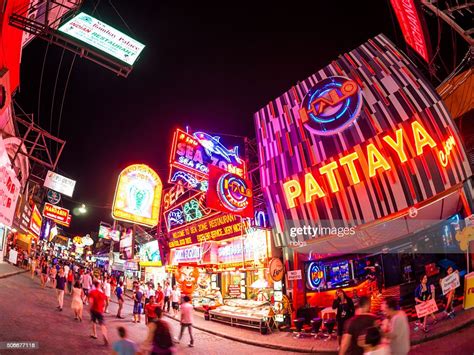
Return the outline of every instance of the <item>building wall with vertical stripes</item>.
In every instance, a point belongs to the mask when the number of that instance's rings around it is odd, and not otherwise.
[[[472,174],[456,128],[445,106],[431,85],[408,59],[383,35],[378,35],[352,51],[344,54],[324,68],[302,81],[255,113],[254,117],[259,148],[261,180],[270,216],[276,232],[276,245],[281,246],[287,245],[286,226],[290,220],[295,225],[314,225],[324,220],[331,226],[360,225],[384,218],[416,205],[464,182]],[[288,207],[282,185],[291,178],[303,182],[305,173],[316,171],[322,166],[352,152],[358,152],[363,156],[363,148],[370,143],[381,147],[381,137],[400,128],[407,129],[414,120],[419,121],[438,145],[435,149],[426,149],[422,155],[409,158],[407,162],[401,163],[394,151],[381,151],[393,168],[371,177],[361,171],[359,184],[353,185],[346,168],[339,167],[335,174],[340,187],[339,192],[326,194],[324,198],[316,198],[309,203],[304,203],[304,198],[300,197],[295,208]],[[323,136],[313,133],[305,128],[299,113],[304,97],[315,84],[330,76],[342,76],[354,80],[362,91],[362,104],[360,115],[349,127],[338,133]],[[455,136],[456,144],[447,167],[441,167],[437,154],[449,135]],[[413,152],[414,148],[411,140],[404,138],[405,148]],[[319,183],[327,192],[329,188],[324,178]],[[368,162],[362,160],[358,163],[362,166]]]

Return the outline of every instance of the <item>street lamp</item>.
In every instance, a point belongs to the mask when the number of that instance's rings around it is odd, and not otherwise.
[[[79,215],[80,214],[85,214],[87,213],[87,209],[84,203],[83,205],[82,203],[81,207],[78,208]]]

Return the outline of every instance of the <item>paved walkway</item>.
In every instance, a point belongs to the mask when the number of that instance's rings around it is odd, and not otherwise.
[[[251,345],[273,349],[295,352],[301,352],[336,353],[337,344],[335,340],[326,341],[321,339],[315,339],[311,336],[304,338],[294,338],[292,333],[275,331],[267,335],[262,335],[257,331],[238,327],[234,327],[213,321],[206,321],[202,312],[195,312],[194,321],[194,328],[220,337]],[[411,331],[412,344],[419,344],[448,334],[474,323],[474,309],[466,311],[458,310],[455,320],[447,320],[443,319],[441,314],[436,315],[439,320],[438,324],[431,326],[431,330],[428,334],[420,331],[415,332],[413,322],[411,325],[412,333]],[[17,268],[11,265],[0,263],[0,278],[5,275],[25,272],[25,270]],[[126,313],[131,313],[132,301],[127,298],[124,309]],[[171,317],[174,329],[178,326],[178,320]],[[144,329],[140,333],[144,336]]]
[[[29,271],[24,269],[23,269],[3,261],[0,261],[0,279],[16,275],[17,274],[23,273]]]

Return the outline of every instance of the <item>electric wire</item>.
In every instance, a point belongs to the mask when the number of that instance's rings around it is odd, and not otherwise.
[[[38,125],[40,121],[40,115],[41,99],[42,85],[44,73],[45,66],[46,60],[50,45],[50,41],[49,43],[48,41],[44,56],[43,61],[40,77],[39,87],[38,98],[37,113]],[[34,116],[33,118],[33,124],[34,122]]]
[[[112,0],[109,0],[109,3],[110,5],[114,10],[125,25],[130,33],[134,36],[135,36],[134,32],[133,32],[119,12],[117,8],[113,5]]]
[[[60,59],[58,69],[56,73],[56,76],[52,95],[52,99],[50,113],[49,132],[52,132],[52,127],[54,108],[55,100],[57,85],[59,77],[65,52],[65,49],[63,49]],[[51,149],[50,142],[48,142],[49,144],[49,149]]]

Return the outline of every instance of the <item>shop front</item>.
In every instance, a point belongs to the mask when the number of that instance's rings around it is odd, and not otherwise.
[[[282,247],[286,270],[302,274],[301,278],[287,279],[287,294],[292,301],[297,316],[298,310],[310,306],[323,310],[331,305],[336,290],[342,288],[351,296],[378,295],[382,288],[396,287],[403,302],[413,302],[413,289],[422,273],[427,273],[435,282],[449,265],[455,265],[461,274],[469,270],[465,249],[456,236],[464,227],[464,219],[473,214],[473,196],[472,174],[460,136],[442,101],[430,84],[386,37],[380,35],[341,57],[325,68],[303,81],[256,113],[255,118],[263,190],[275,232],[275,245]]]
[[[166,271],[161,259],[160,251],[158,242],[159,241],[156,240],[140,245],[139,256],[140,254],[140,260],[141,280],[147,283],[152,283],[156,287],[160,284],[163,288],[168,280],[169,282],[169,275]]]

